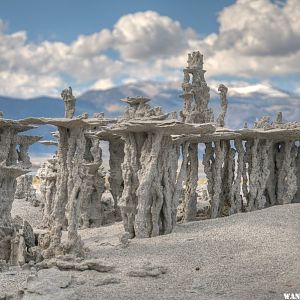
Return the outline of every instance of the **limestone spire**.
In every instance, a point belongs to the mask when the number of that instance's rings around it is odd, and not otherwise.
[[[204,75],[206,71],[203,68],[203,55],[198,51],[188,54],[188,58],[187,62],[188,66],[183,70],[184,75],[184,79],[182,84],[182,88],[183,92],[181,96],[184,100],[183,111],[182,109],[181,115],[184,122],[191,123],[204,123],[213,121],[213,114],[212,110],[208,108],[208,104],[210,99],[210,89],[207,85]]]

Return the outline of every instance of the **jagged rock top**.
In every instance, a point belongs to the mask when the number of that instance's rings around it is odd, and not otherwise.
[[[260,129],[249,129],[245,128],[237,131],[237,132],[241,133],[242,137],[246,139],[247,138],[257,138],[266,139],[283,140],[287,140],[294,139],[292,140],[300,139],[300,125],[299,127],[291,128],[273,128],[268,130]]]
[[[172,140],[177,143],[182,143],[186,141],[194,142],[197,143],[201,142],[205,143],[214,141],[223,140],[229,140],[238,138],[242,138],[242,134],[236,131],[220,127],[215,129],[217,130],[216,131],[212,133],[206,133],[202,135],[196,134],[173,135],[172,136]]]
[[[38,141],[43,137],[39,136],[31,136],[23,135],[19,135],[17,136],[16,137],[16,142],[20,144],[25,144],[30,145]]]
[[[116,140],[120,138],[119,135],[115,134],[110,131],[106,129],[101,129],[99,130],[89,131],[85,133],[85,136],[89,138],[97,138],[105,141],[109,141]]]
[[[34,126],[31,126],[31,124],[25,124],[19,120],[15,120],[7,119],[0,118],[0,127],[11,127],[15,129],[16,131],[21,132],[26,131],[37,127]]]
[[[184,123],[178,120],[170,119],[172,120],[150,120],[145,119],[141,120],[130,120],[126,122],[120,123],[117,124],[110,129],[104,129],[113,134],[123,134],[129,132],[152,132],[159,131],[165,135],[180,134],[189,134],[187,133],[196,134],[213,133],[215,130],[215,126],[211,123],[196,124],[188,123]]]
[[[166,119],[169,117],[174,117],[173,114],[163,113],[161,107],[151,107],[148,103],[150,99],[140,96],[130,97],[121,100],[129,104],[126,109],[122,118],[114,125],[110,128],[103,128],[102,132],[97,132],[97,136],[104,136],[107,134],[123,135],[129,132],[160,132],[164,135],[181,134],[187,134],[189,133],[194,134],[213,133],[215,130],[215,126],[210,123],[199,124],[189,123],[185,123],[174,118],[170,119]]]
[[[128,97],[120,100],[129,104],[126,108],[122,117],[118,122],[119,123],[127,122],[133,120],[145,120],[149,119],[162,120],[166,119],[168,116],[168,114],[164,114],[161,107],[152,107],[147,103],[151,100],[142,96],[137,96],[133,97]]]
[[[4,164],[6,163],[0,163],[0,172],[6,176],[17,177],[25,174],[30,172],[29,168],[24,167],[26,166],[20,165],[10,165],[8,166]]]
[[[71,119],[69,118],[36,118],[30,117],[32,118],[28,118],[20,120],[18,122],[23,125],[44,125],[46,124],[53,125],[61,127],[70,128],[78,127],[99,126],[104,126],[108,124],[115,123],[118,121],[116,119],[106,118],[93,118],[79,117]]]
[[[57,146],[58,145],[58,141],[54,140],[42,140],[44,141],[39,141],[39,143],[47,146],[49,145],[50,146],[55,145],[53,146]]]
[[[248,128],[248,126],[245,122],[245,126],[243,129],[235,130],[230,129],[222,127],[218,127],[215,132],[201,135],[192,133],[180,135],[172,135],[173,142],[180,143],[187,141],[198,143],[203,142],[211,142],[219,140],[223,140],[242,139],[246,140],[251,139],[270,139],[279,141],[282,140],[295,140],[300,139],[300,122],[292,122],[282,123],[282,113],[278,111],[275,121],[272,122],[270,117],[263,117],[259,120],[255,122],[253,128]]]
[[[263,128],[252,128],[254,129],[245,128],[238,130],[232,130],[221,128],[217,128],[215,132],[207,134],[201,135],[190,134],[188,135],[176,135],[172,136],[173,141],[177,143],[181,143],[185,141],[198,142],[210,142],[220,140],[228,140],[237,139],[237,138],[246,140],[259,138],[260,139],[286,140],[293,140],[300,139],[300,123],[298,127],[290,128],[288,126],[281,128],[271,128],[267,130]]]
[[[198,68],[203,69],[203,56],[199,51],[195,51],[193,52],[188,54],[188,61],[187,59],[188,67],[186,68],[191,69]]]
[[[300,123],[298,122],[291,122],[283,123],[282,120],[282,114],[280,111],[277,115],[276,120],[273,122],[272,122],[270,117],[265,116],[263,117],[259,120],[254,123],[254,128],[257,129],[264,130],[283,129],[295,129],[300,128]]]
[[[137,96],[135,97],[128,97],[121,99],[121,101],[129,104],[130,105],[137,105],[146,103],[150,101],[150,99],[142,96]]]

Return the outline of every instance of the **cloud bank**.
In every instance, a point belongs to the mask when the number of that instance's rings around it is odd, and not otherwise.
[[[219,31],[203,38],[191,28],[185,28],[177,21],[153,11],[148,11],[125,15],[117,21],[112,30],[103,29],[90,35],[81,35],[71,43],[45,41],[37,43],[28,42],[26,31],[8,33],[5,22],[0,20],[0,94],[9,96],[30,97],[41,95],[58,95],[61,89],[72,81],[76,91],[81,87],[99,89],[104,89],[120,83],[133,82],[141,80],[154,80],[162,78],[167,81],[180,80],[182,67],[186,64],[186,54],[194,50],[200,50],[205,56],[205,65],[209,76],[227,76],[252,77],[264,79],[276,76],[299,74],[300,66],[300,0],[288,0],[284,2],[265,0],[239,0],[234,4],[224,8],[218,15]],[[110,51],[117,53],[117,58],[111,59]]]

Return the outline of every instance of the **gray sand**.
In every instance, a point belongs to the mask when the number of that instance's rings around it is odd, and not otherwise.
[[[119,238],[124,231],[120,223],[105,227],[81,230],[81,234],[85,244],[89,249],[88,256],[101,258],[105,264],[116,266],[115,270],[110,273],[101,273],[94,271],[60,271],[51,269],[40,271],[40,275],[36,281],[39,285],[39,289],[48,284],[46,278],[70,275],[69,283],[63,288],[58,287],[46,297],[41,295],[31,294],[24,299],[164,299],[271,299],[284,299],[283,293],[287,292],[300,293],[300,264],[299,260],[300,246],[300,203],[291,205],[277,206],[259,211],[243,214],[237,214],[229,217],[178,225],[172,234],[149,239],[135,240],[130,241],[129,246],[124,248],[119,244]],[[167,272],[156,277],[131,277],[127,274],[131,271],[136,271],[147,262],[154,266],[167,268]],[[12,287],[24,280],[24,274],[8,275],[0,272],[0,290],[12,292]]]

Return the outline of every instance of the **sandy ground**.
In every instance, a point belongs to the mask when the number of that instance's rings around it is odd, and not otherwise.
[[[40,225],[42,218],[42,211],[41,207],[36,207],[32,206],[29,202],[24,199],[15,199],[12,206],[12,215],[13,217],[17,215],[18,215],[29,222],[30,223],[32,227],[36,228]]]
[[[277,206],[259,211],[211,220],[207,220],[178,225],[172,234],[149,239],[133,240],[125,248],[120,245],[119,238],[124,231],[120,223],[105,227],[81,230],[81,234],[86,246],[89,250],[86,256],[99,258],[107,265],[115,266],[115,270],[108,273],[101,273],[94,271],[60,271],[53,269],[39,271],[36,281],[42,294],[26,294],[25,299],[147,299],[216,299],[231,300],[238,299],[253,300],[266,299],[279,300],[284,299],[283,292],[300,293],[300,203],[291,205]],[[10,293],[22,284],[29,272],[16,269],[0,273],[0,291]],[[130,277],[128,272],[137,270],[145,264],[166,268],[166,273],[156,277]],[[13,213],[18,213],[29,221],[40,219],[39,209],[31,207],[28,203],[19,202],[14,204]],[[55,285],[55,280],[67,284],[53,288],[49,288],[49,282]]]

